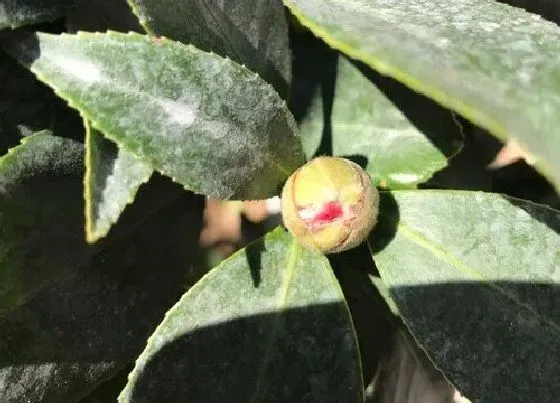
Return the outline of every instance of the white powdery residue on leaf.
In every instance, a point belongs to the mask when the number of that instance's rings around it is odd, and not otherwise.
[[[157,98],[155,101],[164,111],[170,120],[174,123],[183,126],[187,127],[193,124],[195,119],[195,108],[192,107],[184,102],[177,101],[169,99]]]
[[[478,23],[479,28],[484,31],[489,33],[493,32],[501,27],[497,22],[491,21],[482,21]]]
[[[411,173],[395,173],[389,175],[389,178],[394,181],[397,182],[405,184],[414,183],[421,179],[419,175]]]
[[[530,83],[532,79],[532,72],[526,69],[522,70],[519,70],[517,74],[517,76],[523,84],[530,84]]]
[[[88,61],[73,59],[66,56],[57,55],[51,58],[50,60],[63,71],[70,74],[75,78],[87,84],[94,84],[99,82],[104,78],[99,68],[92,63]]]

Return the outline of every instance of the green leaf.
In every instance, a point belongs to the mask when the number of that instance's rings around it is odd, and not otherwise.
[[[333,104],[326,106],[320,93],[315,98],[310,113],[301,125],[301,134],[306,151],[314,153],[321,140],[323,132],[324,109],[328,107],[331,112],[329,124],[333,155],[350,157],[364,167],[376,184],[391,188],[408,187],[424,182],[436,172],[447,165],[447,158],[459,150],[462,140],[461,128],[454,120],[452,114],[392,81],[370,74],[369,78],[363,74],[345,58],[339,58]],[[427,116],[432,116],[425,124],[418,121]]]
[[[211,271],[172,308],[149,340],[146,348],[137,361],[128,384],[119,397],[119,402],[150,401],[180,402],[185,401],[207,401],[210,395],[213,401],[252,402],[289,402],[311,401],[362,402],[361,373],[357,343],[347,306],[337,281],[325,256],[304,249],[285,230],[277,229],[247,248],[235,254]]]
[[[153,172],[151,166],[139,160],[132,154],[118,147],[113,143],[105,138],[85,120],[86,132],[86,171],[84,183],[85,214],[86,222],[86,237],[89,242],[94,242],[104,237],[123,211],[126,206],[132,202],[140,186],[148,181]]]
[[[62,136],[77,139],[83,136],[83,129],[81,120],[76,112],[68,107],[64,101],[59,98],[47,87],[38,81],[35,76],[0,49],[0,78],[1,88],[0,95],[0,155],[2,155],[10,148],[17,146],[22,138],[40,130],[48,129]]]
[[[77,4],[80,0],[2,0],[0,7],[0,28],[12,27],[52,20],[63,16],[66,11]]]
[[[286,99],[291,76],[291,54],[289,46],[287,21],[281,0],[264,1],[250,0],[226,2],[214,0],[202,2],[195,0],[184,0],[179,2],[172,0],[129,0],[129,3],[147,32],[153,35],[160,35],[185,43],[189,43],[206,51],[212,51],[222,56],[226,56],[258,73],[268,82],[273,85],[282,97]]]
[[[260,199],[275,195],[284,181],[303,161],[301,146],[295,134],[295,123],[285,104],[272,88],[253,73],[231,61],[176,42],[133,34],[84,34],[62,35],[36,34],[19,41],[7,36],[5,42],[12,52],[73,106],[81,111],[95,127],[120,146],[190,190],[216,198]]]
[[[560,115],[556,112],[560,107],[560,84],[557,78],[560,73],[560,66],[557,56],[560,52],[560,27],[522,10],[493,1],[453,0],[436,0],[411,6],[410,2],[388,2],[380,0],[285,0],[284,2],[302,23],[332,46],[354,58],[366,63],[380,72],[395,78],[417,91],[458,112],[503,139],[513,138],[538,159],[537,166],[560,187],[560,133],[557,129],[560,124]]]
[[[81,245],[83,236],[81,228],[76,231],[76,226],[71,220],[73,214],[82,209],[72,210],[78,204],[71,199],[72,193],[78,190],[83,148],[77,143],[49,135],[47,131],[23,139],[23,144],[12,149],[0,159],[0,318],[16,306],[23,304],[33,291],[50,282],[64,267],[61,260],[75,261],[87,259],[90,252]],[[65,174],[68,179],[66,181],[59,179],[58,193],[50,190],[47,182],[40,183],[39,178],[63,178]],[[64,246],[58,243],[60,238],[64,238]],[[66,206],[65,210],[55,208],[57,206]],[[77,233],[76,237],[67,236]]]
[[[405,322],[418,342],[463,394],[477,402],[555,402],[560,390],[559,374],[560,362],[552,358],[560,355],[560,232],[560,212],[538,205],[494,194],[456,191],[402,191],[385,194],[380,209],[380,225],[372,234],[370,239],[375,261]]]
[[[203,204],[202,198],[188,194],[168,180],[152,181],[139,192],[136,203],[127,210],[109,237],[92,247],[84,241],[82,188],[83,166],[83,147],[80,143],[42,133],[31,136],[0,159],[0,378],[2,382],[0,401],[8,403],[33,402],[68,402],[75,401],[106,379],[120,370],[138,354],[161,316],[183,291],[187,279],[185,268],[192,263],[193,249],[197,243]]]

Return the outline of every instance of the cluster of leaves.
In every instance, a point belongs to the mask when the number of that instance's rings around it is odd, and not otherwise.
[[[393,2],[374,0],[197,1],[146,0],[30,1],[8,1],[0,9],[0,207],[0,401],[79,401],[103,382],[133,367],[118,401],[314,401],[357,402],[378,397],[384,380],[380,349],[391,347],[383,335],[396,327],[424,350],[416,352],[466,395],[479,402],[553,402],[560,393],[560,310],[560,213],[548,207],[494,193],[427,188],[426,182],[463,147],[465,128],[475,124],[502,139],[518,143],[536,160],[535,167],[560,190],[560,85],[560,27],[518,8],[488,0]],[[362,247],[328,258],[304,248],[280,227],[219,264],[199,280],[197,244],[205,196],[221,199],[263,199],[276,195],[288,175],[317,153],[344,156],[361,164],[382,190],[379,223]],[[310,39],[309,32],[337,51]]]

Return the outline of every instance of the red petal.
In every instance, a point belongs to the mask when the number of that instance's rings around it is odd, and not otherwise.
[[[332,201],[327,203],[323,205],[321,209],[315,216],[313,220],[315,222],[329,222],[334,220],[343,216],[343,211],[342,207],[340,203],[336,201]]]

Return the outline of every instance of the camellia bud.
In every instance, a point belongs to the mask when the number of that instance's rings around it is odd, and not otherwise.
[[[289,177],[282,190],[282,214],[284,225],[305,246],[327,253],[340,252],[357,246],[363,241],[376,223],[379,203],[379,195],[377,189],[373,186],[369,177],[360,166],[344,158],[332,157],[318,157],[305,164]]]

